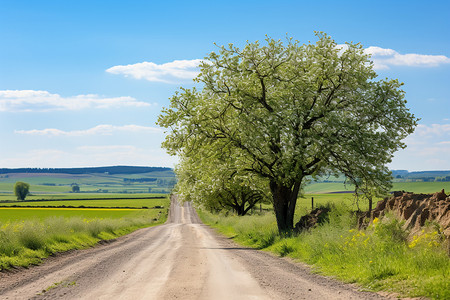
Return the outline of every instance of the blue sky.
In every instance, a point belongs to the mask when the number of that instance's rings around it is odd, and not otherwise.
[[[219,45],[231,43],[241,47],[247,41],[263,40],[266,34],[274,38],[285,38],[286,34],[303,43],[315,42],[314,31],[325,31],[339,43],[350,42],[361,42],[373,56],[379,77],[397,78],[405,84],[404,88],[410,109],[421,121],[415,133],[406,139],[407,149],[397,152],[389,167],[393,169],[422,170],[450,170],[450,1],[318,1],[223,1],[14,1],[0,0],[0,141],[0,167],[72,167],[112,165],[173,166],[177,159],[167,155],[160,145],[165,133],[154,124],[161,109],[168,106],[169,98],[180,86],[191,87],[196,63]]]

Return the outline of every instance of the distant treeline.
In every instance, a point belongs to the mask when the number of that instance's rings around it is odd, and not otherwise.
[[[168,171],[172,171],[172,168],[160,167],[149,167],[127,166],[111,166],[109,167],[97,167],[75,168],[15,168],[17,169],[1,168],[0,170],[0,174],[17,173],[53,173],[76,174],[104,173],[113,174],[134,174],[155,172]]]
[[[133,183],[138,182],[142,183],[143,182],[153,182],[157,181],[157,178],[124,178],[123,181],[125,182],[129,182]]]
[[[406,170],[393,170],[392,172],[392,176],[397,179],[401,179],[405,180],[416,181],[433,182],[434,181],[439,182],[443,182],[450,181],[450,171],[423,171],[409,172]]]

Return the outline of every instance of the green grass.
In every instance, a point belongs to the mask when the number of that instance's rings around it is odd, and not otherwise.
[[[355,229],[356,220],[349,214],[347,206],[338,203],[346,204],[348,200],[341,200],[333,199],[336,207],[330,215],[330,222],[298,235],[283,238],[278,235],[274,214],[270,212],[261,216],[257,215],[239,217],[235,216],[227,217],[220,215],[214,215],[201,210],[199,214],[203,221],[234,240],[244,245],[273,252],[281,256],[288,256],[312,265],[315,272],[335,277],[346,282],[360,284],[365,290],[378,291],[382,290],[408,297],[427,297],[435,299],[450,299],[450,260],[445,251],[442,234],[431,225],[418,236],[408,238],[408,233],[403,230],[400,223],[392,217],[388,217],[361,231]]]
[[[421,193],[433,193],[443,190],[450,191],[450,182],[394,182],[393,185],[392,191],[396,191],[403,190],[410,192]],[[319,194],[336,192],[347,191],[354,191],[354,187],[348,184],[346,185],[342,183],[311,183],[304,188],[305,194]]]
[[[403,190],[410,192],[419,193],[435,193],[442,190],[443,189],[448,192],[450,191],[450,182],[394,182],[393,185],[393,189],[391,189],[396,191]]]
[[[36,208],[4,207],[0,207],[0,222],[34,219],[33,218],[42,220],[49,217],[71,217],[75,216],[85,218],[110,218],[114,219],[126,217],[134,217],[146,214],[158,213],[162,209],[111,209],[108,207],[131,207],[140,208],[145,207],[152,208],[157,206],[167,208],[169,207],[170,200],[166,197],[158,199],[114,199],[92,200],[71,200],[49,201],[23,202],[22,201],[10,203],[0,203],[0,205],[18,205],[41,206],[60,206],[55,208]],[[62,205],[69,206],[86,206],[83,208],[63,208]],[[85,208],[89,206],[103,207],[105,208]]]
[[[109,193],[61,193],[59,194],[34,194],[27,196],[25,201],[30,200],[60,200],[83,199],[87,200],[92,199],[112,199],[135,198],[158,198],[167,197],[167,193],[141,193],[137,194]],[[16,201],[16,197],[12,194],[0,194],[0,201]],[[1,202],[0,205],[4,205]]]
[[[89,219],[94,218],[101,218],[118,219],[128,217],[138,217],[146,215],[150,217],[155,217],[161,209],[148,209],[143,210],[131,209],[109,209],[105,208],[101,209],[88,209],[84,208],[82,209],[60,208],[0,208],[0,222],[10,222],[35,219],[44,220],[50,217],[63,217],[68,218],[73,217],[77,217]]]
[[[312,194],[327,193],[345,191],[354,191],[354,189],[353,185],[341,183],[313,183],[306,185],[304,189],[304,192],[308,194]]]
[[[121,207],[140,208],[144,207],[151,208],[157,206],[163,206],[167,204],[167,198],[160,198],[158,199],[110,199],[88,200],[74,200],[42,201],[23,201],[0,203],[0,207],[3,206],[71,206],[78,207],[82,206],[87,207]]]
[[[353,194],[347,193],[330,193],[328,194],[306,194],[302,197],[298,198],[297,202],[296,211],[296,217],[301,218],[299,217],[311,211],[312,207],[312,197],[314,200],[314,208],[325,205],[328,203],[339,203],[345,206],[350,210],[357,210],[357,208]],[[364,200],[360,200],[359,206],[360,210],[368,210],[368,202]],[[374,205],[377,203],[374,201]]]
[[[0,270],[9,268],[13,266],[26,266],[39,263],[42,259],[54,253],[74,249],[80,249],[93,246],[101,240],[112,239],[131,232],[137,229],[163,223],[166,219],[170,200],[166,199],[145,199],[151,207],[162,203],[163,209],[118,209],[102,208],[98,209],[80,208],[76,209],[66,208],[0,208]],[[104,200],[92,200],[89,202],[102,201]],[[123,202],[124,200],[112,200]],[[133,199],[137,201],[142,199]]]
[[[70,192],[71,190],[71,186],[67,185],[68,186],[54,186],[38,185],[24,181],[30,184],[30,192],[33,193],[61,193]],[[4,193],[13,194],[13,187],[16,181],[10,183],[4,182],[0,182],[0,192]],[[19,181],[21,180],[16,180]]]

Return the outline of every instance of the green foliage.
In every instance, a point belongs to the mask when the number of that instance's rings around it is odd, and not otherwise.
[[[251,174],[244,172],[236,167],[234,157],[226,152],[219,156],[211,157],[203,153],[203,149],[199,149],[195,155],[182,159],[176,169],[178,177],[178,183],[175,190],[181,201],[191,201],[211,211],[219,211],[223,209],[228,210],[233,209],[238,215],[242,216],[246,214],[258,203],[264,202],[269,204],[270,198],[267,183],[260,178]]]
[[[14,186],[14,193],[17,198],[17,200],[25,200],[26,197],[29,193],[30,185],[27,183],[22,182],[18,181],[20,182],[16,182]]]
[[[390,174],[386,166],[391,160],[394,152],[406,145],[401,141],[414,130],[417,120],[407,109],[404,93],[398,80],[377,80],[369,55],[365,54],[362,45],[349,43],[342,47],[324,33],[317,33],[318,41],[314,44],[305,44],[289,39],[286,43],[268,38],[263,46],[259,42],[247,43],[243,49],[229,45],[207,55],[196,81],[203,84],[201,90],[183,88],[172,97],[170,107],[164,110],[158,120],[158,125],[171,129],[163,145],[171,154],[178,154],[183,160],[203,155],[200,164],[211,158],[230,156],[233,170],[262,178],[270,188],[279,232],[292,230],[297,197],[300,190],[308,178],[328,174],[344,174],[353,184],[365,186],[377,195],[389,189]]]

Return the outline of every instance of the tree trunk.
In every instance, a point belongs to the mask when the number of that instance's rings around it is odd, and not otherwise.
[[[246,203],[242,204],[239,206],[239,210],[238,215],[241,216],[245,215],[245,204]]]
[[[282,234],[290,233],[293,229],[294,225],[294,216],[296,203],[300,185],[302,181],[298,181],[293,186],[287,187],[275,182],[270,182],[270,188],[272,193],[273,199],[273,205],[277,223],[279,233]]]
[[[233,207],[236,212],[238,216],[242,216],[245,215],[245,205],[239,204],[235,204]]]

